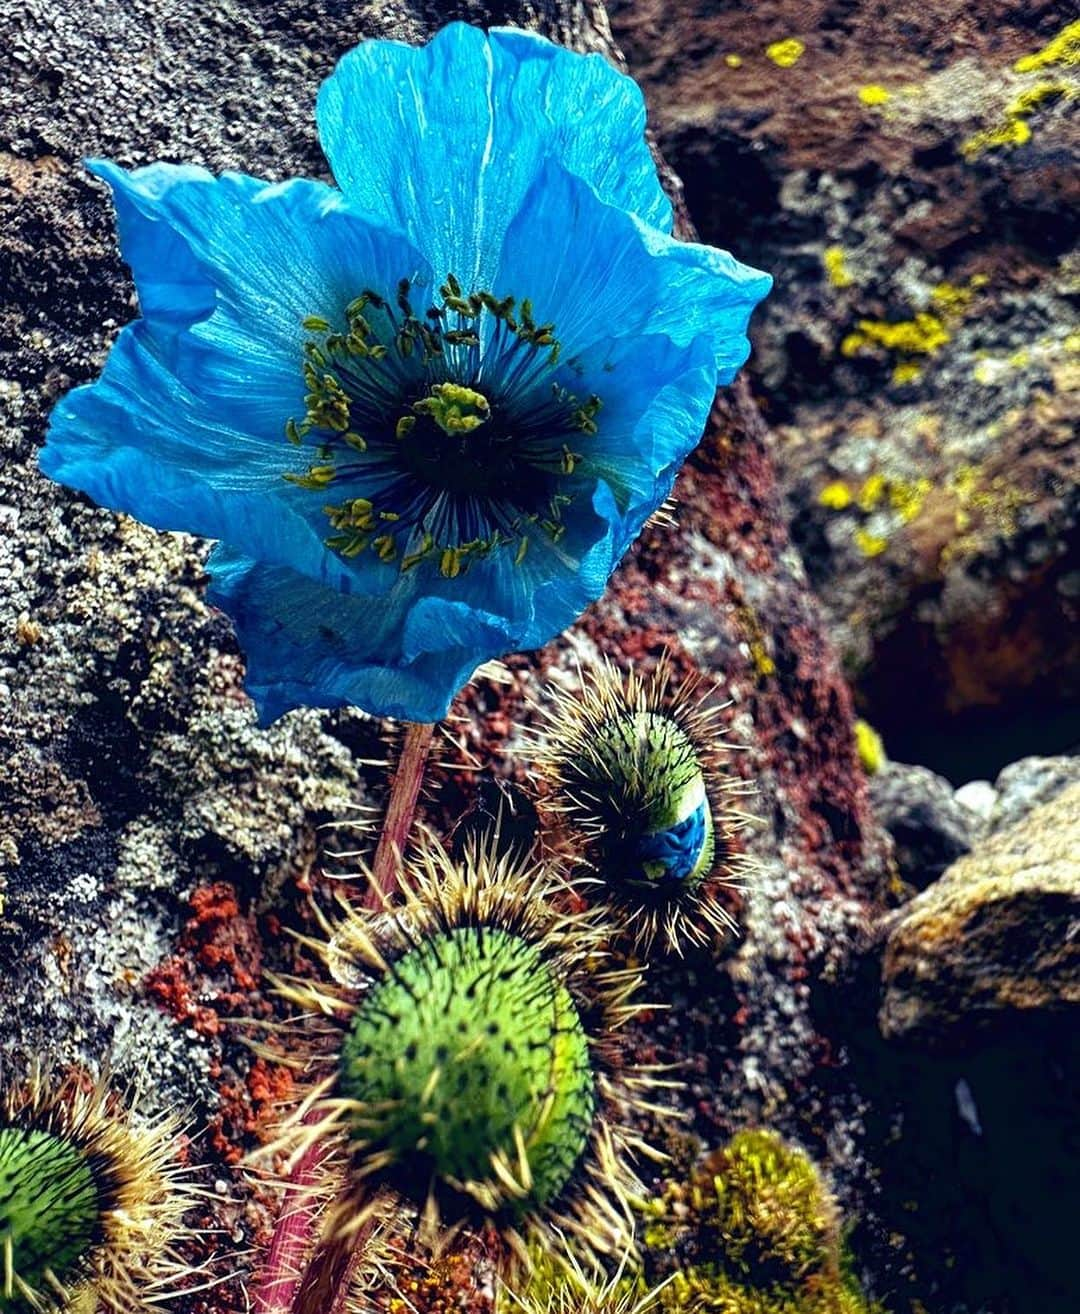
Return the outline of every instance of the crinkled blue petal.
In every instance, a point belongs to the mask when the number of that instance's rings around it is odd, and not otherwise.
[[[282,563],[344,591],[377,592],[392,585],[392,577],[373,556],[348,562],[325,549],[327,525],[320,498],[285,481],[284,474],[302,472],[313,462],[312,448],[295,448],[285,439],[285,421],[304,414],[302,318],[312,313],[341,323],[345,305],[365,286],[393,287],[401,276],[429,277],[417,252],[406,240],[356,215],[333,188],[302,180],[270,185],[234,173],[217,179],[203,170],[158,164],[129,174],[105,161],[93,166],[114,188],[125,255],[130,259],[145,316],[123,330],[98,381],[69,393],[55,408],[39,464],[46,474],[159,528],[183,530],[235,542],[252,555]]]
[[[530,33],[507,29],[482,30],[453,22],[420,48],[384,41],[367,41],[346,54],[319,92],[317,111],[320,137],[339,185],[356,205],[409,235],[441,279],[451,271],[468,287],[491,287],[501,241],[544,159],[551,156],[611,204],[638,215],[644,223],[669,232],[673,215],[644,138],[645,108],[639,87],[598,55],[580,56]]]
[[[716,383],[729,383],[750,352],[746,331],[752,310],[771,288],[771,277],[712,247],[677,241],[644,224],[633,215],[601,201],[590,188],[555,161],[543,162],[506,232],[494,284],[498,294],[531,298],[537,321],[553,321],[564,359],[573,364],[575,355],[600,339],[663,334],[682,347],[704,337],[711,343],[716,363]]]
[[[286,567],[255,561],[225,545],[217,546],[207,564],[212,578],[207,598],[232,618],[247,663],[246,688],[256,703],[263,725],[297,706],[358,706],[373,714],[417,721],[436,721],[445,716],[452,698],[483,661],[514,646],[497,618],[476,609],[459,607],[452,633],[437,627],[447,616],[417,616],[410,653],[403,651],[404,623],[412,609],[425,601],[412,574],[399,575],[396,589],[378,598],[339,594]]]
[[[455,581],[445,581],[429,563],[397,576],[393,589],[379,597],[340,594],[287,567],[254,560],[226,544],[216,546],[207,564],[212,579],[207,598],[232,618],[247,662],[246,688],[255,701],[264,725],[294,707],[356,705],[373,714],[417,721],[437,720],[445,715],[454,696],[482,662],[517,650],[537,647],[571,624],[602,591],[618,557],[614,540],[622,521],[606,486],[600,484],[587,513],[603,528],[588,527],[589,545],[578,558],[555,563],[553,556],[573,549],[538,544],[531,565],[515,566],[507,554],[495,554]],[[449,597],[451,583],[462,585]]]

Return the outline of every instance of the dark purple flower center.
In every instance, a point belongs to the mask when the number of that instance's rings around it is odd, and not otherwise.
[[[289,440],[315,447],[316,459],[305,474],[284,476],[300,486],[324,493],[332,486],[343,499],[323,507],[334,531],[326,544],[348,558],[370,549],[405,570],[432,556],[445,576],[453,577],[497,549],[512,548],[519,563],[536,533],[556,542],[566,533],[562,515],[582,477],[584,439],[597,432],[598,397],[580,400],[559,381],[559,346],[552,324],[535,324],[530,303],[481,291],[465,296],[452,274],[440,290],[440,302],[417,316],[412,305],[413,284],[403,278],[393,300],[367,289],[346,308],[347,331],[341,332],[320,316],[305,318],[304,328],[314,336],[305,343],[306,414],[285,426]]]

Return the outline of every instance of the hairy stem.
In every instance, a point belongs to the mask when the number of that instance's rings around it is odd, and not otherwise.
[[[291,1314],[295,1298],[303,1276],[303,1262],[311,1248],[318,1211],[317,1193],[312,1189],[316,1182],[325,1151],[317,1141],[305,1151],[292,1170],[285,1192],[266,1263],[253,1295],[253,1314]],[[304,1122],[315,1122],[320,1115],[316,1110],[310,1110]]]
[[[435,728],[434,723],[407,723],[398,767],[393,778],[387,810],[374,861],[371,882],[364,900],[365,907],[380,909],[395,886],[397,866],[406,846]]]

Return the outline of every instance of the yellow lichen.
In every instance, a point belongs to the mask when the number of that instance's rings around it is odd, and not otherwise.
[[[1075,94],[1075,87],[1061,80],[1040,82],[1018,94],[1005,109],[1006,117],[1026,117],[1048,100],[1069,99]]]
[[[931,299],[945,315],[962,315],[969,307],[975,296],[975,282],[973,278],[967,285],[958,285],[945,281],[935,286],[931,291]]]
[[[863,104],[871,107],[885,104],[891,97],[891,93],[883,86],[876,84],[868,84],[858,88],[858,97]]]
[[[849,506],[853,499],[851,491],[845,481],[831,481],[821,489],[818,495],[818,504],[831,510],[842,510]]]
[[[742,56],[736,53],[729,53],[724,56],[724,62],[729,68],[736,69],[742,66],[743,61]]]
[[[866,720],[857,719],[854,724],[855,739],[857,754],[866,773],[870,775],[878,773],[887,760],[882,737]]]
[[[1057,65],[1072,67],[1080,65],[1080,19],[1069,24],[1056,36],[1037,52],[1020,58],[1014,65],[1014,70],[1018,73],[1025,73]]]
[[[1002,119],[998,124],[976,133],[961,144],[961,151],[970,160],[987,150],[1005,146],[1012,147],[1026,144],[1031,139],[1032,131],[1028,119],[1035,111],[1049,101],[1071,98],[1076,95],[1075,83],[1054,80],[1040,82],[1019,92],[1005,107]],[[1020,69],[1021,60],[1016,67],[1019,72],[1031,71],[1044,65],[1035,62],[1025,69]],[[1030,56],[1029,60],[1036,60],[1038,56]],[[1047,62],[1068,62],[1055,60]]]
[[[977,132],[962,143],[961,150],[966,158],[973,159],[986,150],[1006,146],[1014,147],[1026,144],[1031,138],[1031,129],[1025,118],[1012,118],[997,126]]]
[[[922,508],[925,499],[932,489],[932,483],[928,478],[922,477],[911,482],[901,481],[890,481],[888,492],[889,503],[892,509],[897,512],[903,523],[909,523],[917,517]]]
[[[765,53],[767,57],[780,67],[785,68],[790,67],[796,63],[804,53],[806,48],[804,43],[796,38],[787,38],[773,43],[766,47]]]
[[[861,527],[854,532],[854,542],[865,557],[872,558],[882,554],[888,546],[887,538],[872,533]]]
[[[874,510],[881,502],[886,492],[887,482],[886,477],[878,472],[869,476],[864,482],[859,492],[858,499],[859,508],[867,513]]]
[[[917,381],[921,377],[923,372],[920,366],[912,362],[902,362],[894,366],[892,373],[892,382],[898,386]]]
[[[845,288],[851,286],[855,281],[847,267],[845,253],[842,247],[838,245],[831,245],[823,250],[822,261],[828,281],[833,286],[837,288]]]
[[[759,617],[753,608],[744,603],[736,607],[736,616],[740,626],[746,637],[746,648],[755,671],[760,678],[768,678],[776,673],[776,664],[768,650],[766,635]]]
[[[865,319],[858,321],[856,331],[848,335],[841,344],[841,354],[851,356],[867,346],[879,346],[887,350],[910,355],[931,355],[950,340],[950,334],[943,320],[938,316],[928,312],[919,312],[910,320],[891,322]]]

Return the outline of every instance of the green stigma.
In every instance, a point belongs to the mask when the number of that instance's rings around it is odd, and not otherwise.
[[[76,1276],[79,1263],[90,1250],[99,1218],[99,1196],[91,1164],[74,1144],[45,1130],[0,1126],[0,1308],[17,1295],[15,1278],[34,1292],[48,1287],[50,1276],[62,1284]]]
[[[287,441],[310,456],[307,468],[282,472],[284,480],[313,493],[335,492],[322,507],[333,531],[324,543],[346,559],[370,552],[404,573],[427,561],[447,579],[466,573],[472,565],[505,548],[514,565],[523,563],[532,537],[559,543],[567,531],[564,516],[588,471],[590,438],[597,435],[601,400],[594,393],[582,398],[567,389],[559,372],[560,345],[552,322],[536,323],[531,301],[480,290],[467,293],[451,273],[431,304],[413,303],[421,286],[403,277],[392,297],[365,288],[335,320],[316,313],[303,318],[304,415],[284,420]],[[571,359],[564,369],[581,374],[581,363]]]
[[[712,866],[715,850],[715,832],[702,768],[690,738],[672,718],[656,711],[634,711],[612,718],[598,730],[587,757],[574,763],[567,784],[582,813],[591,814],[603,855],[605,879],[638,887],[692,889],[699,885]]]
[[[448,382],[433,385],[429,396],[412,404],[412,410],[419,414],[428,414],[447,435],[472,432],[490,417],[490,404],[484,395],[471,388]]]
[[[496,1181],[519,1212],[549,1202],[562,1192],[587,1146],[596,1103],[588,1040],[573,998],[545,961],[538,946],[508,931],[486,927],[464,927],[434,935],[406,953],[359,1003],[342,1050],[341,1092],[359,1105],[353,1127],[374,1154],[387,1153],[399,1163],[421,1156],[438,1178],[456,1187]]]

